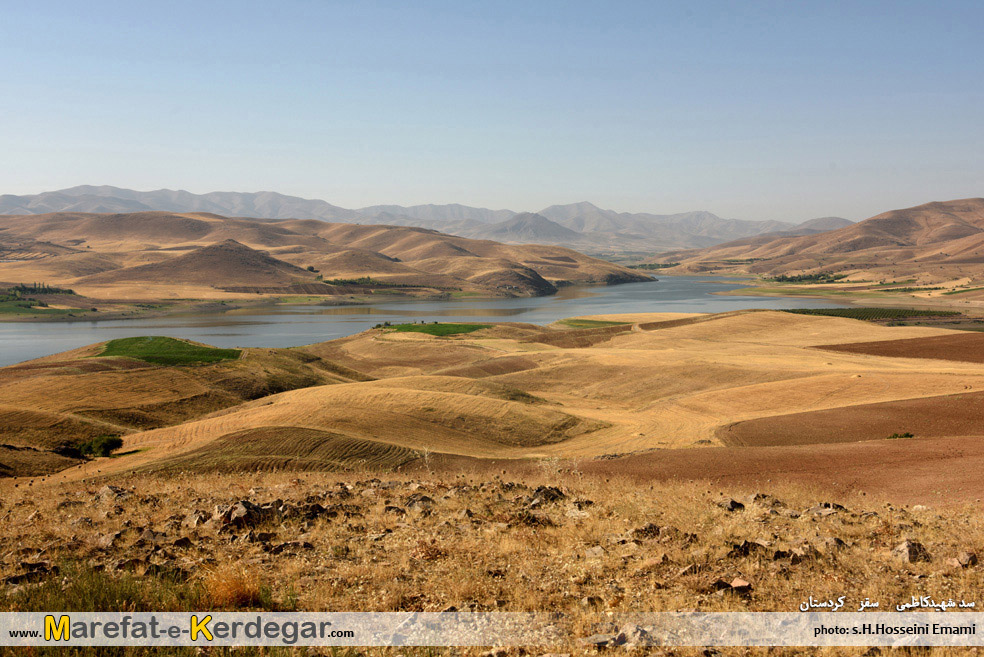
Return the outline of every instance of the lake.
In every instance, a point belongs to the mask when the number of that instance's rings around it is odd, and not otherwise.
[[[565,287],[556,295],[548,297],[501,299],[462,299],[435,301],[389,301],[357,306],[275,305],[204,314],[171,315],[166,317],[124,320],[59,322],[22,322],[0,323],[0,366],[6,365],[111,339],[147,335],[163,335],[194,340],[220,347],[286,347],[303,345],[351,335],[386,321],[393,323],[424,320],[433,321],[511,321],[545,324],[571,316],[601,314],[653,312],[719,312],[751,308],[768,309],[820,307],[838,307],[844,304],[817,299],[741,296],[716,296],[711,293],[742,287],[713,277],[673,276],[656,281],[604,287]]]

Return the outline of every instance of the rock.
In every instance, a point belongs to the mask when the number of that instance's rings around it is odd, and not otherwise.
[[[406,498],[406,505],[408,509],[418,511],[429,511],[436,505],[435,501],[429,496],[419,493],[415,493]]]
[[[599,546],[595,546],[585,550],[585,557],[589,559],[597,559],[605,557],[605,551],[603,547]]]
[[[978,557],[975,553],[966,551],[961,553],[955,558],[951,559],[950,564],[959,568],[969,568],[978,565]]]
[[[899,558],[908,563],[925,562],[931,561],[931,557],[927,549],[919,542],[907,539],[894,548],[892,552],[893,556]]]
[[[728,554],[728,558],[746,557],[754,553],[762,552],[766,550],[767,546],[759,542],[743,540],[740,544],[734,544]]]
[[[200,511],[196,510],[187,514],[182,521],[182,526],[188,528],[194,529],[205,523],[208,519],[207,515]]]
[[[741,511],[745,509],[745,505],[733,499],[726,499],[728,500],[718,501],[717,500],[716,505],[724,509],[729,512]]]
[[[268,550],[269,553],[274,555],[289,551],[306,550],[313,549],[314,546],[309,542],[289,541],[270,547]]]
[[[838,537],[829,536],[821,539],[820,543],[824,550],[824,551],[831,552],[843,549],[849,546],[844,541]]]
[[[585,596],[579,602],[582,607],[589,608],[594,608],[601,607],[604,603],[601,597],[597,596]]]
[[[957,559],[961,566],[965,567],[969,567],[974,566],[978,564],[978,557],[976,553],[970,552],[965,551],[958,555]]]
[[[753,588],[749,581],[739,578],[735,578],[730,583],[730,590],[735,593],[741,595],[746,595],[750,594]]]
[[[189,548],[194,546],[194,543],[189,537],[185,536],[177,539],[171,543],[171,546],[175,548]]]
[[[638,539],[652,539],[659,538],[662,530],[660,526],[654,523],[649,523],[644,526],[637,528],[632,531],[632,536]]]
[[[101,502],[122,500],[131,497],[133,494],[120,487],[109,485],[104,485],[96,494],[96,498]]]
[[[527,499],[527,503],[529,507],[536,507],[566,499],[566,496],[559,488],[541,485],[534,489]]]
[[[406,511],[402,508],[397,506],[391,505],[386,505],[383,512],[399,516],[403,516],[406,515]]]
[[[154,546],[158,544],[163,536],[162,534],[159,534],[151,529],[147,528],[142,531],[135,544],[137,545]]]
[[[258,506],[247,500],[241,500],[232,506],[227,515],[227,523],[239,527],[245,527],[252,526],[260,522],[262,518],[263,512]]]
[[[646,646],[655,645],[652,635],[641,626],[631,624],[627,624],[621,627],[613,642],[614,645],[630,648],[641,646]]]
[[[97,547],[104,549],[109,549],[115,547],[116,543],[122,538],[122,532],[117,531],[112,533],[103,535],[96,539],[95,543]]]
[[[474,514],[469,508],[464,508],[456,513],[455,517],[459,519],[468,519],[473,518]]]
[[[147,565],[147,561],[145,559],[137,557],[126,558],[115,563],[114,569],[118,571],[128,571],[135,572],[138,574],[142,574]]]
[[[592,646],[598,648],[604,648],[614,644],[615,634],[596,634],[585,638],[580,639],[580,643],[585,646]]]
[[[929,507],[924,505],[916,505],[911,508],[911,512],[917,513],[924,512],[929,510]]]
[[[791,561],[795,564],[807,561],[817,560],[822,558],[822,554],[811,544],[804,540],[796,544],[792,549],[792,554]]]
[[[783,507],[784,505],[781,501],[771,495],[763,493],[754,493],[746,498],[745,503],[749,505],[754,505],[771,508],[774,507]]]
[[[549,527],[554,525],[550,518],[543,514],[533,512],[527,509],[523,509],[515,515],[514,519],[516,523],[532,527]],[[509,528],[508,523],[505,528]]]
[[[31,563],[27,562],[23,562],[19,565],[25,572],[9,576],[2,580],[3,583],[12,586],[21,584],[38,582],[51,575],[57,575],[59,571],[58,567],[45,562]]]
[[[846,508],[839,504],[830,502],[822,502],[817,505],[806,510],[806,513],[825,517],[836,514],[840,511],[846,511]]]

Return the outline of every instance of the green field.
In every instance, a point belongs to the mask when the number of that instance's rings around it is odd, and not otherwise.
[[[420,324],[409,324],[381,325],[377,325],[376,328],[386,328],[395,330],[401,332],[418,332],[436,336],[444,336],[467,333],[491,327],[491,324],[468,324],[446,323]]]
[[[809,309],[785,309],[784,312],[808,315],[816,315],[840,317],[863,320],[887,320],[927,317],[959,316],[963,313],[952,311],[926,310],[891,308],[863,307],[859,308],[831,308]]]
[[[0,300],[0,314],[5,315],[24,315],[39,316],[43,315],[52,316],[66,315],[75,312],[81,313],[81,310],[53,309],[37,305],[33,302],[26,300]]]
[[[572,328],[580,329],[595,328],[623,325],[627,324],[627,322],[608,321],[600,320],[576,319],[564,319],[556,322]]]
[[[159,365],[182,365],[211,363],[239,358],[241,352],[237,349],[222,349],[198,345],[173,338],[158,336],[147,336],[143,337],[126,338],[109,341],[99,357],[127,357]]]
[[[974,287],[976,288],[957,289],[950,291],[944,292],[943,295],[952,295],[975,291],[984,290],[984,287]]]

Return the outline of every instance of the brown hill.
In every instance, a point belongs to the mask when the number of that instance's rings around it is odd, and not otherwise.
[[[247,350],[242,358],[209,365],[149,368],[120,358],[91,358],[98,350],[84,350],[0,370],[0,427],[22,462],[27,448],[41,448],[47,456],[63,440],[119,433],[131,455],[91,463],[86,467],[106,472],[167,465],[192,469],[195,459],[217,469],[224,462],[247,470],[255,458],[271,465],[308,457],[333,469],[356,453],[378,464],[426,454],[479,458],[592,458],[717,443],[794,446],[806,442],[878,441],[909,431],[926,440],[980,434],[978,408],[984,384],[977,335],[935,328],[887,327],[849,319],[765,311],[742,311],[712,315],[608,316],[626,325],[577,331],[561,324],[546,328],[510,323],[450,337],[376,329],[343,339],[287,350]],[[247,441],[263,438],[264,444],[252,452]],[[48,471],[66,465],[52,456]],[[27,466],[10,462],[7,467],[24,472]],[[851,422],[834,422],[842,411]],[[849,341],[859,346],[830,349]]]
[[[0,217],[0,250],[7,254],[0,263],[0,280],[19,281],[45,280],[48,284],[70,287],[88,296],[109,299],[143,299],[155,297],[209,298],[274,292],[296,281],[314,281],[315,270],[327,280],[371,279],[400,290],[406,286],[428,288],[420,293],[459,290],[488,295],[537,295],[553,293],[559,284],[605,284],[649,280],[649,276],[560,247],[533,245],[508,245],[486,240],[472,240],[414,227],[325,223],[312,220],[266,221],[226,217],[205,213],[137,212],[124,214],[63,213]],[[238,292],[222,291],[220,287],[236,287]]]
[[[170,282],[209,285],[288,285],[294,282],[308,282],[314,280],[316,274],[275,258],[230,239],[216,244],[199,248],[187,253],[161,262],[103,272],[79,279],[79,283],[123,283],[146,282],[159,283]]]
[[[984,197],[927,204],[884,213],[847,227],[815,234],[766,240],[759,238],[733,242],[704,249],[661,254],[658,262],[681,262],[677,270],[694,272],[724,270],[757,273],[781,273],[824,270],[837,272],[870,271],[899,274],[925,274],[936,279],[984,275]]]

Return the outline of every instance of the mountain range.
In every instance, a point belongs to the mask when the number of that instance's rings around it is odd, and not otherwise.
[[[263,219],[314,219],[332,222],[423,227],[462,237],[494,240],[507,243],[530,243],[566,246],[589,254],[609,257],[708,247],[733,240],[777,233],[805,235],[850,225],[850,221],[835,217],[826,217],[797,224],[775,221],[756,221],[725,219],[706,211],[672,214],[624,213],[602,209],[588,202],[549,206],[535,213],[477,208],[457,204],[404,206],[379,205],[349,210],[318,199],[307,199],[270,192],[245,193],[233,192],[214,192],[202,194],[162,189],[144,192],[109,186],[89,186],[85,185],[33,195],[0,195],[0,215],[25,215],[58,212],[125,213],[151,211],[186,212],[205,212],[227,216]]]
[[[681,263],[673,269],[678,272],[723,272],[770,274],[825,271],[850,274],[869,279],[874,272],[888,276],[919,276],[919,280],[936,281],[967,277],[978,279],[984,275],[984,197],[930,203],[886,212],[849,226],[806,235],[782,234],[748,238],[701,249],[662,253],[655,261],[665,263]],[[826,227],[837,223],[833,222],[820,224]]]
[[[650,280],[650,276],[555,245],[509,245],[487,240],[471,240],[416,227],[370,225],[312,220],[261,220],[224,217],[210,212],[180,213],[148,211],[128,213],[92,213],[72,212],[0,216],[0,280],[11,285],[37,280],[99,299],[226,298],[259,295],[313,294],[327,296],[382,293],[386,294],[516,296],[553,294],[561,286],[573,284],[609,284]]]

